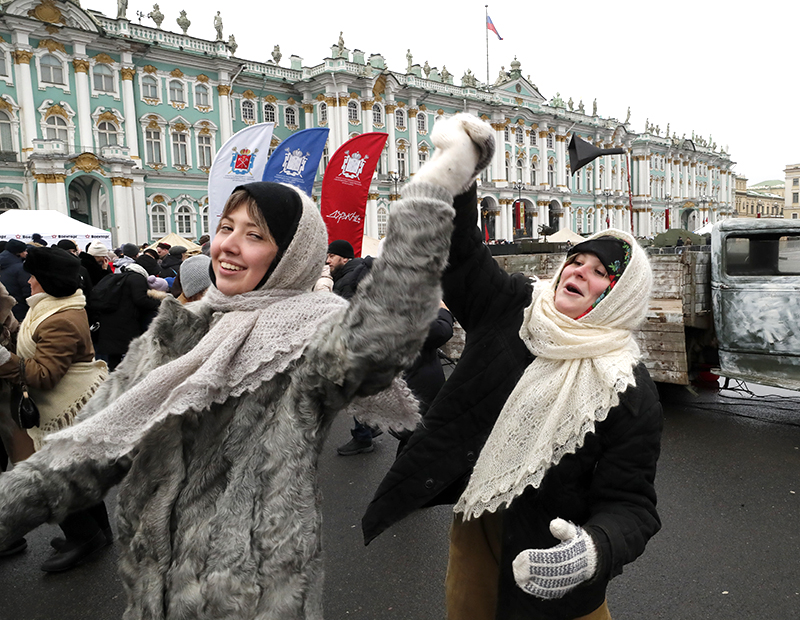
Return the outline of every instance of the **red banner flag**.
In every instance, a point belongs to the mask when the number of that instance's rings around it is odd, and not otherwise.
[[[356,258],[361,256],[366,205],[371,181],[380,155],[388,138],[388,134],[380,132],[371,132],[357,136],[346,142],[338,149],[329,162],[323,178],[321,193],[321,214],[328,230],[329,242],[340,238],[349,241],[353,248]]]

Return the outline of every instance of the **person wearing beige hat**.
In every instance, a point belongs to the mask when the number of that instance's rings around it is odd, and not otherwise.
[[[94,241],[86,246],[86,250],[78,255],[81,262],[88,272],[93,286],[97,284],[102,278],[112,273],[109,263],[109,250],[101,241]]]

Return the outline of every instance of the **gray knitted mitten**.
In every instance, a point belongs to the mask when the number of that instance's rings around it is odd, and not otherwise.
[[[435,149],[431,160],[421,168],[413,178],[413,182],[431,184],[442,186],[455,196],[467,190],[478,175],[491,161],[495,148],[495,142],[492,128],[489,124],[470,114],[459,113],[450,118],[437,122],[431,136]]]
[[[516,582],[519,587],[534,596],[544,599],[555,599],[561,597],[581,583],[592,578],[597,570],[598,554],[596,547],[590,535],[580,527],[562,519],[558,518],[551,521],[550,531],[561,543],[549,549],[529,549],[518,554],[512,564]]]

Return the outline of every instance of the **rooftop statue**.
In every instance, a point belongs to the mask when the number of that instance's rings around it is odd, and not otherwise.
[[[228,42],[227,44],[230,50],[232,55],[235,55],[238,45],[233,34],[232,33],[229,37]]]
[[[126,19],[126,13],[128,5],[128,0],[117,0],[117,19]]]
[[[185,10],[181,10],[179,18],[175,19],[185,36],[188,29],[191,24],[190,20],[188,18]]]
[[[153,9],[147,16],[154,21],[156,25],[156,28],[160,29],[162,23],[164,19],[164,15],[160,11],[158,4],[154,4]]]
[[[274,63],[277,65],[280,61],[282,57],[282,52],[281,54],[280,46],[276,44],[274,47],[271,55]]]
[[[223,40],[223,24],[221,16],[220,11],[216,11],[218,12],[214,18],[214,26],[216,33],[216,40],[220,41]]]

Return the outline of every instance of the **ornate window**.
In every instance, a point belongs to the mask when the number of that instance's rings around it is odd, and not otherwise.
[[[406,154],[405,150],[401,151],[398,151],[397,155],[398,173],[401,179],[407,177],[407,169]]]
[[[166,235],[168,231],[167,228],[167,211],[165,206],[159,204],[151,206],[150,215],[150,219],[151,237],[160,237]]]
[[[359,122],[359,107],[356,101],[352,100],[348,102],[348,121],[355,123]]]
[[[193,236],[192,226],[193,216],[193,210],[187,205],[183,205],[177,208],[175,217],[176,219],[176,231],[179,235],[183,235],[189,237]]]
[[[117,128],[110,122],[105,121],[98,124],[98,147],[117,145]]]
[[[188,166],[188,135],[182,132],[174,131],[172,133],[172,142],[173,166]]]
[[[178,80],[173,80],[169,82],[169,99],[171,103],[184,104],[185,102],[183,83]]]
[[[530,146],[535,147],[537,146],[537,134],[535,129],[532,129],[530,133],[529,140],[529,142]]]
[[[145,131],[146,153],[146,162],[149,164],[162,164],[162,141],[160,128],[147,128]]]
[[[547,136],[547,148],[554,148],[554,142],[553,133],[548,133]]]
[[[208,205],[201,207],[201,218],[202,234],[209,234],[209,209]]]
[[[0,151],[9,152],[14,152],[12,122],[8,114],[4,111],[0,111]]]
[[[8,76],[8,73],[6,61],[7,56],[4,50],[0,49],[0,76]]]
[[[67,120],[60,116],[52,115],[45,120],[46,130],[46,139],[53,140],[61,140],[68,144],[69,134]]]
[[[523,158],[519,158],[517,161],[517,181],[524,181],[524,175],[525,167]]]
[[[142,98],[149,99],[158,100],[159,96],[158,79],[150,75],[147,75],[141,78]]]
[[[373,125],[383,125],[383,111],[380,105],[376,103],[372,105]]]
[[[41,81],[54,84],[64,84],[64,74],[62,62],[55,56],[51,54],[45,54],[40,58]]]
[[[519,145],[523,145],[524,143],[524,132],[522,128],[518,126],[515,131],[516,137],[516,144]]]
[[[385,237],[387,229],[388,217],[387,209],[381,205],[377,210],[377,217],[378,237],[381,238]]]
[[[114,72],[108,65],[99,63],[94,65],[93,73],[94,89],[98,91],[111,93],[115,93]]]
[[[531,184],[533,185],[537,185],[537,163],[539,163],[535,160],[533,160],[532,159],[530,168],[531,180]]]
[[[508,126],[507,125],[504,129],[504,141],[506,142],[510,142],[510,130]]]
[[[195,102],[196,106],[203,107],[210,107],[209,88],[203,84],[200,84],[195,87]]]
[[[420,148],[418,155],[419,163],[420,167],[424,165],[428,160],[428,149],[426,148]]]
[[[198,168],[210,168],[213,162],[212,135],[197,135],[198,151]]]
[[[395,110],[395,122],[397,130],[405,130],[406,126],[405,119],[405,113],[403,109],[399,108]]]
[[[12,198],[8,196],[0,196],[0,213],[4,212],[11,209],[19,209],[18,203]]]
[[[266,103],[263,110],[264,112],[264,122],[276,122],[276,113],[275,106],[270,103]]]
[[[320,125],[325,125],[328,121],[328,110],[326,102],[321,102],[318,107],[318,120]]]
[[[548,175],[548,183],[551,187],[555,187],[556,183],[555,182],[555,171],[553,163],[548,163],[547,173]]]
[[[253,102],[249,100],[244,100],[241,107],[242,113],[242,120],[248,123],[252,123],[255,122],[255,106]]]
[[[419,112],[416,117],[417,127],[417,131],[422,134],[427,133],[427,115],[423,112]]]
[[[285,107],[285,125],[288,127],[297,127],[297,112],[295,108],[291,107]]]

